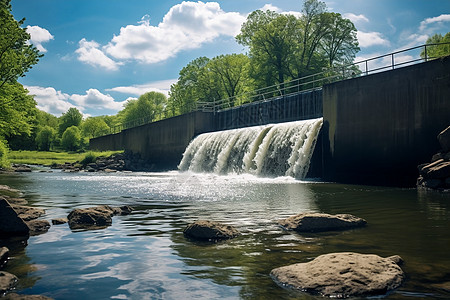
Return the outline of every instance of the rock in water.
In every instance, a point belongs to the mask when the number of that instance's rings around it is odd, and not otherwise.
[[[46,220],[33,220],[26,222],[26,223],[30,230],[30,235],[33,236],[34,236],[46,233],[49,229],[51,227],[50,223]]]
[[[307,263],[300,263],[277,268],[271,271],[271,276],[273,280],[283,287],[292,288],[303,292],[330,297],[343,298],[353,296],[361,296],[382,295],[400,286],[403,281],[405,276],[401,268],[395,263],[395,259],[389,258],[383,258],[377,255],[371,254],[349,253],[334,253],[322,255]]]
[[[187,236],[194,239],[198,240],[209,241],[215,241],[234,238],[239,235],[239,231],[233,227],[229,225],[225,225],[220,223],[206,220],[199,220],[190,224],[184,229],[183,233]]]
[[[299,214],[280,221],[279,222],[280,225],[289,230],[294,230],[298,232],[316,232],[338,230],[343,230],[365,226],[368,223],[363,219],[359,218],[349,214],[344,214],[332,215],[320,213],[302,213],[304,214]]]
[[[102,205],[102,206],[80,209],[74,209],[68,216],[68,221],[70,229],[82,229],[103,228],[112,225],[112,217],[115,215],[126,215],[131,213],[133,209],[129,206],[115,207],[111,207],[107,205]]]
[[[0,235],[4,235],[8,236],[15,235],[28,235],[30,230],[24,221],[19,217],[15,210],[11,207],[9,203],[4,197],[0,197]]]
[[[439,132],[438,139],[438,140],[443,151],[446,152],[450,152],[450,126],[449,126],[440,133]]]
[[[53,300],[53,298],[48,297],[40,295],[21,295],[14,293],[10,293],[12,294],[8,294],[1,300]]]
[[[2,268],[6,263],[8,259],[9,255],[9,249],[5,247],[1,247],[3,248],[0,248],[0,268]]]
[[[13,288],[17,284],[18,278],[14,275],[7,272],[1,271],[0,272],[0,295],[2,295]]]

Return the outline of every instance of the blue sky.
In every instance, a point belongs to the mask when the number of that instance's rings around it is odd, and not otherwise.
[[[248,14],[257,9],[269,9],[284,13],[300,14],[303,0],[279,0],[275,1],[253,0],[227,0],[212,2],[133,0],[11,0],[15,20],[26,17],[25,25],[31,36],[31,42],[45,55],[20,82],[34,95],[40,109],[59,116],[71,107],[76,107],[86,116],[111,115],[122,109],[126,100],[154,90],[167,94],[171,84],[175,83],[180,69],[196,58],[202,56],[212,57],[223,54],[245,53],[246,49],[235,42],[234,38]],[[429,36],[438,33],[444,34],[450,31],[450,0],[325,0],[329,11],[337,12],[352,20],[356,26],[361,49],[356,61],[423,44]]]

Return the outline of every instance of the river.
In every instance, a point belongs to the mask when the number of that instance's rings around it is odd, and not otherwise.
[[[404,260],[403,269],[408,277],[399,289],[388,295],[385,299],[450,299],[450,194],[423,192],[411,189],[359,186],[301,181],[289,177],[271,178],[260,178],[250,175],[232,175],[224,176],[177,171],[161,173],[67,173],[56,171],[49,173],[36,171],[28,174],[0,174],[0,183],[22,190],[29,204],[46,210],[45,220],[67,216],[71,209],[105,204],[113,206],[130,205],[135,209],[131,215],[114,217],[112,226],[102,230],[71,231],[67,225],[53,225],[46,234],[30,237],[26,245],[17,241],[0,241],[10,247],[12,257],[4,270],[19,276],[18,292],[24,294],[41,294],[58,299],[316,299],[312,296],[280,288],[268,276],[272,268],[299,262],[306,262],[324,253],[348,251],[377,254],[384,257],[399,254]],[[308,234],[301,234],[285,231],[277,225],[277,220],[302,212],[349,213],[368,220],[368,227],[349,231]],[[209,219],[233,225],[243,233],[238,238],[213,244],[193,242],[183,236],[183,227],[197,219]]]

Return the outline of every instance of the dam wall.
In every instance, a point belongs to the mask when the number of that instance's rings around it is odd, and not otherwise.
[[[418,175],[417,165],[428,161],[440,148],[436,137],[444,129],[450,125],[450,57],[435,60],[398,69],[334,83],[323,86],[323,114],[324,122],[322,130],[323,161],[324,171],[323,177],[326,181],[378,185],[413,186]]]
[[[154,170],[165,170],[176,169],[178,164],[181,160],[184,151],[192,138],[202,133],[213,131],[215,130],[213,114],[197,111],[194,112],[159,121],[124,130],[119,133],[104,136],[96,138],[90,140],[90,149],[102,151],[111,150],[126,150],[139,155],[141,159],[149,163]]]

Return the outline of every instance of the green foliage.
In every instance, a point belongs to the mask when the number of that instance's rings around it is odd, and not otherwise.
[[[121,111],[122,121],[124,125],[134,126],[133,123],[140,120],[144,120],[145,122],[149,122],[158,120],[162,119],[162,116],[167,100],[166,96],[164,94],[152,91],[144,94],[140,96],[137,100],[130,100],[125,104],[125,108]]]
[[[427,45],[431,44],[435,44],[446,43],[448,44],[427,46],[426,49],[426,54],[424,48],[420,54],[422,58],[428,57],[426,58],[435,58],[442,57],[448,55],[450,55],[450,32],[449,32],[443,36],[440,34],[436,34],[428,38],[426,43]]]
[[[81,139],[82,139],[80,131],[77,126],[72,126],[67,128],[64,132],[62,136],[61,143],[61,145],[64,150],[71,151],[75,151],[80,149],[81,143]]]
[[[80,111],[76,108],[74,107],[70,107],[67,112],[62,114],[62,115],[59,119],[59,129],[58,131],[61,136],[64,133],[66,129],[72,126],[76,126],[76,127],[80,126],[82,119],[82,115]]]
[[[346,64],[352,61],[359,50],[356,34],[356,29],[351,21],[343,18],[340,14],[327,12],[325,3],[317,0],[306,0],[303,5],[302,16],[298,18],[291,15],[278,14],[272,11],[265,12],[258,10],[249,15],[246,22],[242,25],[241,32],[236,38],[237,42],[249,48],[250,66],[250,74],[258,88],[274,85],[282,87],[284,82],[322,71],[326,68],[341,64]]]
[[[110,132],[110,128],[105,121],[103,117],[90,117],[83,121],[83,122],[81,126],[82,130],[83,136],[87,138],[93,138],[107,134]]]
[[[84,157],[80,162],[80,164],[82,164],[84,166],[88,165],[90,163],[94,163],[97,159],[97,154],[91,151],[90,151],[86,153]]]
[[[2,87],[0,87],[0,137],[6,138],[17,135],[29,135],[31,132],[36,110],[35,108],[36,104],[34,100],[23,87],[20,83],[14,82],[16,83],[4,83]]]
[[[11,162],[21,164],[44,165],[62,164],[68,162],[72,163],[80,161],[84,159],[87,153],[50,152],[40,151],[10,151],[8,157]],[[110,151],[100,152],[94,151],[96,152],[91,152],[95,157],[103,156],[107,157],[113,155],[111,154],[122,152],[120,151]]]
[[[9,151],[5,143],[0,139],[0,169],[9,169],[10,167],[10,163],[8,159],[8,151]]]
[[[21,28],[25,20],[16,21],[11,13],[11,9],[10,0],[1,0],[0,3],[0,90],[6,83],[15,84],[18,78],[22,76],[35,64],[36,64],[41,56],[37,48],[32,45],[27,43],[30,37],[25,28]]]
[[[51,127],[47,125],[45,125],[38,133],[36,137],[36,143],[38,147],[39,150],[44,151],[49,151],[51,148],[56,135],[56,130]]]

